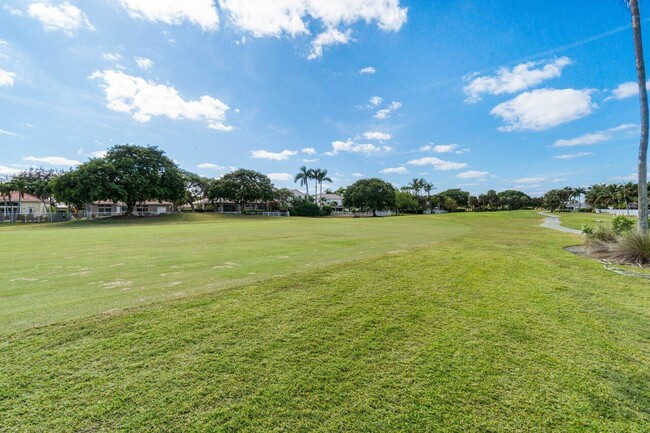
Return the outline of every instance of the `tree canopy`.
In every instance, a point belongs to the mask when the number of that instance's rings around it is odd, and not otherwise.
[[[168,200],[177,202],[181,200],[185,193],[184,177],[175,162],[166,156],[164,152],[156,147],[144,147],[132,145],[117,145],[107,151],[106,157],[93,159],[58,177],[52,184],[53,190],[58,200],[77,205],[102,200],[126,203],[128,214],[132,213],[137,203],[153,200]]]
[[[343,201],[344,206],[362,209],[369,209],[373,211],[373,215],[376,215],[376,211],[390,208],[394,208],[396,201],[395,188],[389,183],[377,178],[372,178],[368,179],[362,179],[355,182],[347,188]]]
[[[275,191],[272,183],[268,176],[253,170],[243,169],[239,169],[225,175],[220,179],[214,181],[210,187],[208,193],[208,197],[212,200],[223,199],[230,200],[236,203],[240,206],[242,212],[245,212],[245,205],[258,200],[263,201],[273,200],[275,195]]]

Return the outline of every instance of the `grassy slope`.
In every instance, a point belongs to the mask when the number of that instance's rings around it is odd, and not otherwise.
[[[555,213],[560,217],[561,223],[563,226],[575,229],[580,230],[583,224],[590,226],[593,228],[600,224],[606,223],[606,224],[610,223],[613,216],[606,214],[600,214],[581,212],[564,212],[560,213]]]
[[[83,222],[42,226],[26,225],[0,227],[0,243],[8,247],[0,249],[3,283],[0,289],[0,335],[34,326],[191,295],[214,291],[300,270],[309,269],[355,258],[375,256],[394,250],[400,250],[460,236],[469,230],[465,226],[448,222],[412,217],[372,219],[329,219],[313,220],[296,218],[230,217],[211,214],[195,215],[178,215],[135,222],[129,221],[87,223]]]
[[[277,278],[215,293],[13,334],[0,349],[0,430],[11,431],[390,431],[648,431],[650,420],[650,281],[628,279],[603,270],[597,263],[564,252],[560,247],[580,241],[578,237],[537,228],[540,217],[531,213],[439,216],[474,229],[460,240],[442,242],[434,247],[358,260],[286,278]]]

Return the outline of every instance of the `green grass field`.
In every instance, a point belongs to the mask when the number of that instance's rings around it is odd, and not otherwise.
[[[613,217],[612,215],[583,212],[562,212],[553,214],[560,217],[561,223],[563,226],[575,229],[580,230],[584,223],[588,226],[595,227],[600,224],[609,224]]]
[[[3,273],[10,284],[0,287],[4,341],[0,347],[0,432],[125,431],[381,431],[518,432],[523,431],[650,432],[650,281],[625,277],[607,271],[597,262],[567,253],[562,247],[580,243],[580,237],[539,228],[542,217],[530,211],[349,220],[333,219],[245,219],[204,216],[177,224],[157,221],[146,224],[72,224],[60,226],[1,228]]]

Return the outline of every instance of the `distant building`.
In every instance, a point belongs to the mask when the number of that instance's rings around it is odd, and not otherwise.
[[[12,216],[22,215],[38,217],[43,216],[47,213],[47,206],[42,203],[41,199],[32,195],[24,193],[22,195],[17,192],[11,192],[8,201],[0,201],[0,217],[7,219]]]

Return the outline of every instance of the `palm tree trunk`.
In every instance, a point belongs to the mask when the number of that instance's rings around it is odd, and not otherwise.
[[[638,0],[630,0],[629,4],[631,10],[637,73],[638,77],[640,107],[641,115],[641,134],[638,158],[638,182],[639,186],[638,197],[638,231],[643,232],[648,231],[648,196],[647,173],[647,154],[649,130],[649,123],[648,100],[642,40],[641,22],[639,9]]]

